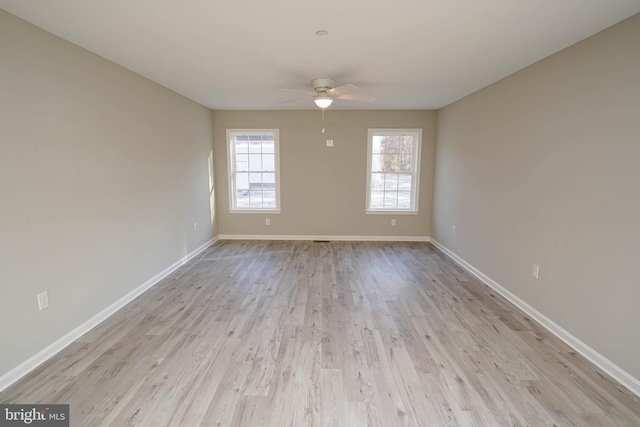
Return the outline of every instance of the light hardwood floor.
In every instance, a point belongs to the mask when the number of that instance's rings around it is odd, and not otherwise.
[[[0,395],[0,403],[69,403],[73,426],[383,426],[640,426],[640,400],[427,243],[222,241],[216,244]]]

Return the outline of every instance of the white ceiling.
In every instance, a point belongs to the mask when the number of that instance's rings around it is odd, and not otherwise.
[[[338,85],[352,83],[360,88],[355,94],[377,96],[377,102],[370,104],[337,100],[331,109],[438,109],[628,17],[640,12],[640,0],[325,0],[313,2],[306,0],[0,0],[0,7],[71,42],[123,66],[212,109],[314,109],[311,100],[277,104],[297,96],[280,88],[311,89],[310,80],[317,77],[335,78]],[[322,37],[315,35],[317,30],[327,30],[330,34]]]

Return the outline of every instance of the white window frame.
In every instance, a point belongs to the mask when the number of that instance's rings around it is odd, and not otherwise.
[[[385,214],[389,213],[396,214],[418,214],[419,208],[419,190],[422,137],[422,129],[368,129],[367,156],[366,200],[366,208],[365,212],[368,214]],[[410,200],[410,209],[386,209],[382,208],[374,209],[370,208],[371,200],[371,189],[373,138],[375,136],[413,136],[416,143],[413,148],[412,159],[412,182]]]
[[[279,152],[279,129],[227,129],[226,133],[227,139],[227,154],[229,201],[229,211],[232,213],[280,213],[280,175]],[[236,163],[235,158],[235,135],[255,136],[268,135],[273,135],[274,139],[275,199],[275,208],[253,208],[237,207],[236,192],[236,180],[237,172],[235,168]],[[258,172],[272,172],[270,171],[255,171]]]

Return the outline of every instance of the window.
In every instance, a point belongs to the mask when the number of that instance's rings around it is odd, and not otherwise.
[[[421,139],[422,129],[369,129],[368,136],[367,198],[367,213],[401,212],[412,213],[418,213],[418,189]]]
[[[256,129],[246,130],[237,130],[227,129],[230,206],[230,212],[279,212],[279,131],[275,129],[261,130]]]

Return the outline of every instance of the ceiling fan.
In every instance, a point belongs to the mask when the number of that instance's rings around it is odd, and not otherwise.
[[[317,78],[311,81],[314,92],[290,89],[282,89],[287,91],[305,93],[307,97],[298,98],[281,102],[279,103],[285,103],[297,101],[303,99],[311,98],[317,106],[323,110],[329,107],[335,99],[365,102],[375,102],[375,97],[348,94],[347,92],[353,91],[359,89],[355,86],[349,83],[335,88],[335,80],[328,78]]]

